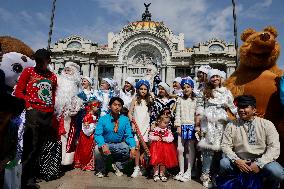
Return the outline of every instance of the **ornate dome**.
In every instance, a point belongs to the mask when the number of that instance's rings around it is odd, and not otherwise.
[[[147,21],[135,21],[130,23],[123,28],[121,32],[127,32],[144,31],[148,31],[160,33],[171,33],[170,29],[165,26],[163,22]]]

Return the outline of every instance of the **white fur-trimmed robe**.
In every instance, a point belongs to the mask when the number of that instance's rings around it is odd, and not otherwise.
[[[231,92],[225,87],[221,87],[219,88],[213,89],[213,94],[214,98],[210,98],[206,100],[203,95],[203,92],[200,93],[197,99],[197,107],[196,114],[202,115],[201,124],[201,131],[203,135],[197,146],[202,149],[207,149],[217,151],[221,151],[221,142],[223,134],[224,129],[228,120],[228,117],[226,109],[229,108],[232,113],[235,114],[237,113],[237,109],[233,102],[233,97]]]
[[[64,118],[64,128],[66,132],[66,133],[61,135],[62,149],[62,160],[61,164],[64,165],[70,165],[73,163],[74,159],[74,155],[75,151],[74,152],[66,153],[66,148],[68,139],[68,135],[70,131],[71,117],[71,116],[75,116],[83,105],[83,101],[78,97],[77,98],[78,91],[79,93],[78,81],[75,77],[73,78],[69,76],[62,75],[58,77],[58,86],[56,94],[55,107],[55,111],[60,122],[60,119]]]

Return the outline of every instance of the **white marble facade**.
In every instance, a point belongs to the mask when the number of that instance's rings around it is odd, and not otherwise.
[[[178,76],[184,77],[189,75],[194,77],[199,66],[208,64],[212,67],[220,69],[226,72],[228,76],[233,73],[236,67],[235,59],[236,53],[233,44],[217,39],[213,39],[197,44],[190,48],[186,48],[184,42],[184,34],[174,35],[172,31],[161,22],[149,21],[140,21],[132,22],[122,28],[119,33],[108,33],[108,45],[100,45],[91,41],[75,35],[58,41],[51,47],[53,68],[57,71],[64,66],[65,62],[72,61],[80,65],[82,74],[90,77],[97,81],[104,77],[109,77],[115,79],[121,86],[128,75],[138,79],[144,77],[146,70],[148,64],[154,64],[159,70],[161,79],[169,84]]]

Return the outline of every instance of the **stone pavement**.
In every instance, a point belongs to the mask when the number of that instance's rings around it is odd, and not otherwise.
[[[147,188],[156,189],[204,189],[201,184],[193,180],[186,183],[184,183],[170,179],[166,183],[159,181],[154,183],[153,179],[148,179],[144,177],[140,177],[133,179],[124,175],[120,177],[115,176],[113,173],[109,173],[109,177],[99,178],[95,177],[93,172],[82,171],[78,169],[76,169],[66,173],[63,177],[57,180],[46,182],[44,181],[40,183],[41,189],[133,189],[149,189]]]

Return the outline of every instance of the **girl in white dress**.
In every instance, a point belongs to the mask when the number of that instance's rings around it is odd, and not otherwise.
[[[196,128],[197,132],[200,133],[201,140],[199,141],[198,146],[201,150],[203,160],[202,163],[202,172],[201,181],[203,182],[203,186],[207,188],[211,185],[211,181],[210,176],[216,174],[212,172],[212,165],[218,165],[218,158],[213,158],[221,151],[221,147],[220,147],[224,129],[229,119],[227,112],[228,108],[233,114],[237,114],[237,109],[233,102],[233,97],[231,93],[227,88],[222,86],[222,78],[225,75],[219,70],[215,69],[211,69],[208,73],[208,79],[209,81],[202,93],[200,93],[197,99],[196,122],[197,127]]]
[[[152,99],[149,91],[150,87],[150,85],[149,81],[145,80],[139,80],[136,85],[137,93],[136,97],[133,99],[130,107],[128,115],[130,120],[132,121],[134,119],[136,122],[142,135],[145,142],[148,142],[148,135],[150,128],[150,109],[152,101]],[[141,171],[140,170],[140,147],[139,142],[137,136],[135,136],[136,143],[137,143],[136,147],[135,166],[133,174],[130,176],[134,178],[142,175]],[[136,130],[133,124],[133,128],[134,132]]]

